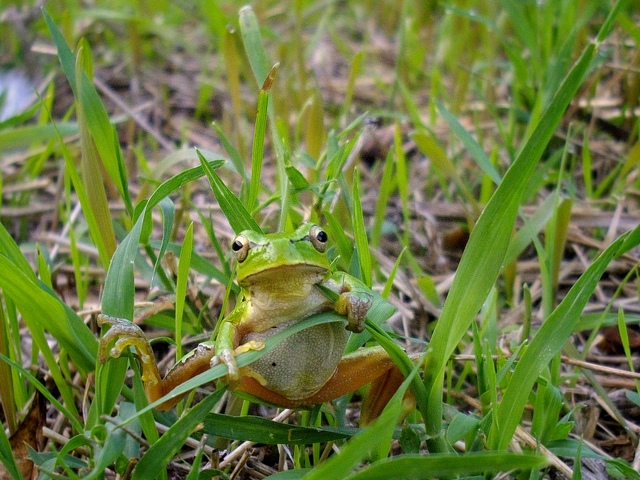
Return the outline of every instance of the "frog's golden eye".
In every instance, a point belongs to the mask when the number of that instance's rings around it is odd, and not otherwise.
[[[318,226],[313,226],[309,233],[309,238],[313,246],[320,252],[325,252],[327,246],[328,236],[326,232],[322,228]]]
[[[248,254],[250,247],[250,242],[248,238],[244,235],[241,234],[236,237],[231,246],[232,251],[233,251],[237,261],[241,263],[245,260]]]

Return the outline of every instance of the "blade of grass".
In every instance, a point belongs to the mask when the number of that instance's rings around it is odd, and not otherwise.
[[[15,460],[9,440],[5,432],[4,427],[0,431],[0,462],[11,476],[12,479],[17,480],[22,480],[23,478]]]
[[[167,465],[175,453],[182,448],[187,438],[196,428],[213,408],[223,395],[225,389],[220,389],[204,398],[204,399],[191,409],[176,422],[169,429],[163,436],[149,448],[145,454],[138,462],[133,473],[132,480],[141,480],[158,477],[162,472],[166,472]]]
[[[385,448],[385,456],[394,429],[402,410],[402,398],[413,376],[412,374],[401,386],[389,402],[380,417],[354,437],[347,443],[338,455],[334,455],[325,462],[321,464],[304,476],[305,480],[311,480],[333,478],[346,478],[359,463],[373,451]]]
[[[30,147],[35,142],[47,142],[55,139],[58,133],[63,137],[66,137],[78,134],[79,129],[77,123],[65,122],[60,122],[55,128],[52,124],[42,125],[37,125],[21,126],[4,131],[0,131],[0,151],[7,152],[14,150]]]
[[[95,220],[102,242],[96,242],[104,268],[108,269],[110,260],[116,248],[115,234],[113,229],[111,212],[109,208],[98,150],[91,134],[91,127],[85,115],[87,109],[79,105],[77,111],[81,142],[81,157],[80,168],[81,176],[88,201],[88,209],[84,211],[85,216],[92,216]],[[78,59],[76,75],[77,81],[84,73],[81,61],[84,51],[81,47],[78,52]]]
[[[46,10],[42,7],[42,12],[57,49],[59,61],[74,93],[79,109],[87,120],[87,124],[100,156],[101,161],[111,179],[115,184],[124,202],[128,213],[132,215],[132,207],[128,189],[128,181],[124,175],[125,169],[123,163],[123,159],[118,142],[114,140],[117,136],[99,96],[90,79],[82,70],[77,76],[76,62],[72,51],[61,32],[51,18]]]
[[[443,446],[439,440],[442,428],[442,397],[445,365],[487,296],[499,273],[508,246],[520,201],[528,180],[570,101],[574,96],[606,35],[612,28],[614,19],[625,1],[618,1],[611,10],[595,41],[587,46],[565,79],[498,187],[474,227],[428,349],[425,368],[425,385],[430,393],[428,409],[425,413],[427,434],[436,439],[429,442],[438,452]]]
[[[246,53],[253,73],[258,85],[263,85],[269,72],[269,67],[262,40],[260,33],[260,29],[254,10],[249,6],[244,6],[239,11],[239,17],[240,29]]]
[[[235,440],[250,441],[272,445],[278,444],[295,445],[300,445],[325,442],[348,438],[354,435],[358,430],[354,428],[333,428],[329,427],[315,428],[284,424],[261,417],[247,416],[240,417],[215,413],[209,413],[203,423],[203,432],[213,435]]]
[[[363,281],[367,286],[371,287],[372,283],[372,266],[371,257],[368,244],[362,209],[360,193],[360,179],[359,172],[356,168],[354,172],[353,190],[354,202],[353,220],[354,224],[354,233],[359,262]]]
[[[437,477],[451,477],[487,474],[513,470],[526,470],[545,467],[549,462],[545,456],[532,453],[517,453],[473,452],[462,455],[454,454],[438,454],[425,456],[420,454],[408,455],[402,455],[377,462],[357,473],[346,477],[349,480],[368,480],[392,478],[396,480],[431,479]]]
[[[262,232],[262,230],[236,196],[230,190],[206,161],[200,152],[196,150],[201,162],[201,164],[209,180],[213,192],[222,210],[235,233],[238,233],[244,230],[250,230],[258,232]]]
[[[501,401],[494,413],[494,421],[489,432],[488,443],[493,449],[503,450],[507,447],[519,422],[529,395],[536,381],[549,362],[560,350],[580,319],[580,315],[603,273],[613,258],[619,254],[627,234],[620,237],[606,249],[580,277],[563,300],[542,325],[524,352],[515,369]]]
[[[182,317],[184,310],[186,293],[188,282],[188,277],[191,260],[191,254],[193,247],[193,223],[189,223],[182,245],[179,259],[178,274],[176,285],[175,323],[175,331],[176,359],[180,360],[183,356],[182,347]]]
[[[470,134],[446,108],[445,106],[438,102],[437,105],[438,111],[454,133],[463,144],[466,150],[476,162],[482,171],[491,178],[496,185],[499,185],[502,179],[492,163],[480,146]]]
[[[277,72],[278,64],[276,64],[269,72],[259,93],[255,127],[252,152],[252,161],[251,178],[249,192],[249,196],[247,202],[247,208],[250,212],[256,207],[260,188],[261,174],[264,152],[264,143],[267,121],[267,116],[269,100],[269,93]]]

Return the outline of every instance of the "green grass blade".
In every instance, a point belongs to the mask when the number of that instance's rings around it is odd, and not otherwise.
[[[182,348],[182,317],[184,310],[186,293],[188,282],[189,271],[191,260],[191,254],[193,247],[193,223],[190,223],[185,234],[180,255],[178,269],[178,275],[176,285],[175,323],[176,359],[181,359],[183,355]]]
[[[152,195],[150,196],[147,204],[147,208],[155,207],[161,200],[180,188],[183,185],[199,178],[206,174],[202,165],[182,171],[159,185]],[[224,160],[214,160],[212,161],[204,159],[210,169],[214,170],[225,164]],[[198,151],[199,158],[206,158]]]
[[[85,324],[70,308],[64,306],[44,284],[36,282],[22,271],[8,258],[0,253],[0,267],[3,273],[0,277],[0,286],[5,294],[9,296],[17,306],[29,328],[35,331],[49,331],[58,341],[63,348],[68,351],[76,365],[87,372],[92,371],[95,365],[95,356],[97,352],[97,342]]]
[[[112,218],[107,198],[99,153],[91,133],[90,123],[85,116],[85,108],[78,104],[78,122],[80,127],[81,147],[81,175],[88,202],[87,208],[84,212],[85,216],[92,216],[95,220],[102,241],[96,243],[104,268],[108,268],[110,259],[116,248],[115,233],[113,229]],[[81,77],[83,73],[80,69],[80,62],[78,62],[78,72],[77,77]],[[82,48],[77,56],[81,59]]]
[[[477,313],[498,276],[511,236],[520,201],[528,180],[570,101],[575,94],[597,52],[597,44],[591,43],[585,49],[562,83],[553,99],[491,198],[472,232],[441,315],[431,340],[425,368],[425,385],[430,392],[429,409],[425,412],[427,435],[440,436],[442,421],[442,403],[443,377],[446,363]],[[622,3],[618,1],[609,15],[615,16]],[[491,245],[492,249],[486,249],[486,245]]]
[[[580,277],[562,301],[540,328],[525,351],[515,369],[510,382],[494,415],[494,419],[500,419],[492,424],[488,439],[489,445],[495,449],[506,449],[519,422],[529,395],[536,381],[549,362],[560,350],[573,331],[585,306],[603,273],[613,258],[620,253],[620,249],[627,235],[623,235],[606,249]]]
[[[244,230],[252,230],[258,232],[262,232],[262,230],[239,200],[224,183],[216,173],[206,161],[202,154],[197,150],[202,166],[209,180],[213,192],[222,210],[234,231],[238,233]]]
[[[132,320],[134,313],[134,264],[138,251],[142,231],[146,216],[143,210],[130,232],[119,245],[112,259],[105,281],[102,299],[102,313],[120,318]],[[93,426],[102,414],[109,414],[114,406],[123,385],[128,362],[126,357],[112,359],[104,365],[98,365],[96,373],[96,401],[92,402],[87,422],[88,425]]]
[[[230,439],[244,441],[251,441],[266,444],[302,445],[332,441],[352,437],[358,430],[354,428],[323,428],[303,427],[275,422],[262,417],[250,416],[240,417],[215,413],[211,413],[203,420],[203,432],[208,434]]]
[[[370,287],[372,284],[372,263],[370,254],[362,209],[360,193],[360,178],[357,168],[354,173],[353,190],[353,211],[354,233],[362,277],[363,282]]]
[[[71,355],[77,365],[86,371],[92,371],[98,344],[93,337],[86,345],[77,340],[76,334],[82,335],[82,329],[88,330],[84,324],[75,325],[66,318],[66,312],[60,303],[42,290],[20,271],[5,256],[0,254],[0,268],[3,273],[0,277],[0,286],[4,295],[14,302],[31,334],[33,342],[42,355],[50,370],[51,375],[65,402],[71,410],[75,405],[73,394],[63,375],[44,334],[45,329],[52,333]],[[69,329],[73,327],[79,328],[77,332]],[[93,356],[89,353],[92,348]]]
[[[460,141],[464,144],[465,148],[476,162],[482,171],[490,177],[497,186],[502,179],[487,155],[480,146],[464,127],[458,121],[453,114],[446,109],[442,104],[438,103],[437,106],[440,114]]]
[[[403,455],[374,463],[365,469],[348,477],[347,480],[374,480],[392,478],[396,480],[407,480],[430,479],[438,477],[455,477],[459,475],[465,476],[495,473],[512,470],[526,470],[540,468],[548,464],[548,460],[543,455],[530,453],[509,453],[475,452],[462,455],[452,454],[412,455]]]
[[[0,462],[11,476],[12,479],[17,480],[22,480],[23,476],[21,474],[20,470],[17,465],[7,436],[4,427],[0,431]]]
[[[45,9],[43,7],[42,12],[57,49],[58,55],[61,65],[74,93],[78,106],[78,114],[84,116],[92,138],[95,142],[95,147],[99,153],[101,161],[111,179],[115,184],[130,215],[132,213],[130,197],[128,191],[128,184],[123,163],[123,159],[115,130],[109,119],[108,115],[96,90],[88,76],[81,69],[77,69],[73,53],[62,34]],[[82,54],[79,50],[78,57]]]
[[[372,452],[384,446],[388,449],[390,439],[401,412],[402,398],[412,378],[411,376],[402,385],[394,395],[379,418],[351,439],[344,447],[341,452],[315,468],[303,477],[307,480],[317,480],[331,478],[346,478],[359,463]]]
[[[175,423],[169,429],[157,442],[153,444],[142,458],[138,462],[133,473],[132,480],[142,480],[158,477],[162,472],[166,472],[167,465],[175,453],[181,449],[188,437],[196,428],[220,399],[225,390],[221,389],[209,395],[190,410]]]
[[[260,32],[260,28],[254,10],[249,6],[244,6],[239,11],[239,18],[240,28],[245,50],[253,73],[258,85],[263,85],[269,72],[269,66]]]
[[[245,167],[244,161],[241,155],[228,138],[221,127],[217,122],[213,122],[212,126],[220,142],[227,153],[235,169],[241,176],[246,183],[249,179]]]
[[[56,139],[58,132],[64,137],[78,134],[79,129],[77,123],[67,122],[62,122],[57,125],[57,132],[55,127],[51,124],[43,125],[37,125],[21,126],[4,131],[0,131],[0,151],[5,152],[29,147],[35,143],[44,143]]]
[[[250,211],[254,209],[257,203],[260,189],[261,175],[264,152],[264,141],[266,129],[269,98],[269,93],[278,67],[277,63],[271,70],[265,80],[259,93],[258,102],[258,108],[256,116],[252,153],[252,161],[251,178],[247,206]]]
[[[30,372],[23,368],[20,364],[13,361],[4,355],[0,353],[0,359],[3,363],[20,372],[20,374],[30,382],[52,405],[66,417],[76,432],[83,432],[83,426],[78,420],[75,414],[58,401],[56,397],[50,392],[48,388],[44,385],[34,376]]]

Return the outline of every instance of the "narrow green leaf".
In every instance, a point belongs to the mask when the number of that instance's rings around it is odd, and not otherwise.
[[[167,465],[175,453],[181,449],[186,440],[220,399],[225,390],[220,389],[214,392],[206,397],[185,414],[175,423],[168,430],[157,442],[153,444],[142,458],[138,462],[133,473],[132,480],[141,480],[155,478],[162,472],[166,472]]]
[[[10,443],[4,428],[0,428],[0,462],[3,465],[14,480],[22,480],[23,478],[14,458]]]
[[[185,234],[180,254],[178,269],[178,275],[176,285],[175,325],[176,359],[180,359],[183,357],[182,346],[182,318],[184,310],[186,293],[188,282],[189,272],[191,260],[191,254],[193,247],[193,223],[190,223]]]
[[[125,169],[122,163],[123,159],[118,142],[114,140],[117,136],[96,90],[89,78],[82,69],[76,69],[76,62],[72,51],[57,26],[43,7],[42,12],[57,49],[58,55],[61,65],[74,93],[75,98],[78,104],[78,113],[85,118],[91,137],[95,142],[94,148],[99,152],[101,162],[109,176],[116,186],[121,196],[125,201],[125,205],[130,206],[129,196],[127,191],[128,185],[127,178],[123,176]]]
[[[440,114],[458,138],[463,144],[468,152],[476,162],[482,171],[491,178],[497,186],[501,181],[500,175],[488,157],[477,142],[449,111],[442,104],[437,103],[438,110]]]
[[[354,171],[353,192],[353,216],[355,241],[358,253],[358,257],[360,264],[360,270],[362,274],[362,280],[369,288],[372,284],[372,265],[365,226],[364,225],[364,218],[361,205],[359,173],[357,169]]]
[[[79,131],[77,123],[65,122],[57,124],[57,128],[50,124],[42,125],[32,125],[16,127],[5,131],[0,131],[0,151],[5,152],[29,147],[36,143],[45,143],[50,141],[56,139],[57,133],[64,137],[72,135],[77,135]]]
[[[320,428],[302,427],[275,422],[262,417],[248,416],[241,417],[214,413],[209,413],[203,423],[203,432],[213,435],[235,440],[256,442],[266,444],[302,445],[332,441],[352,437],[358,430],[354,428]]]
[[[446,363],[481,306],[499,273],[509,241],[520,201],[528,180],[570,101],[580,85],[597,51],[596,45],[592,43],[587,46],[578,60],[561,84],[554,97],[488,203],[472,232],[439,320],[431,340],[425,368],[425,385],[430,392],[429,407],[427,413],[426,426],[428,434],[438,438],[441,432],[443,377]],[[617,2],[609,15],[615,15],[622,2]],[[502,442],[510,442],[510,435],[500,437]],[[492,249],[486,249],[486,245],[491,245]],[[441,448],[434,444],[435,449]]]
[[[233,144],[226,135],[223,130],[217,122],[213,122],[212,125],[217,136],[220,142],[227,153],[237,173],[240,174],[244,181],[248,182],[249,180],[245,167],[245,163],[243,158]]]
[[[240,28],[245,50],[253,73],[258,85],[263,85],[268,74],[269,70],[268,63],[260,33],[260,28],[255,14],[251,6],[244,6],[239,11],[239,18]]]
[[[83,321],[69,308],[64,306],[44,284],[35,282],[29,275],[25,275],[10,259],[0,253],[0,269],[3,273],[0,277],[0,286],[5,294],[11,298],[22,315],[30,330],[35,331],[49,331],[69,354],[77,365],[86,372],[94,370],[97,350],[97,342]]]
[[[266,129],[269,92],[262,89],[259,94],[258,105],[258,110],[256,116],[252,153],[252,161],[251,178],[249,190],[249,195],[247,203],[247,207],[251,212],[256,206],[260,189],[261,174],[264,150],[264,141]]]
[[[529,454],[482,452],[460,455],[455,454],[405,455],[387,459],[377,462],[359,472],[347,477],[348,480],[376,480],[390,478],[397,480],[411,480],[430,479],[438,477],[454,477],[460,475],[464,476],[495,473],[512,470],[528,470],[545,466],[549,463],[546,457],[538,454]]]
[[[382,448],[388,449],[390,439],[401,412],[402,398],[413,376],[412,374],[401,386],[392,398],[379,418],[355,436],[342,449],[340,453],[331,457],[304,476],[305,480],[316,480],[332,478],[338,479],[347,478],[352,471],[369,453]]]
[[[611,261],[617,254],[627,235],[623,235],[608,247],[585,271],[538,331],[523,354],[514,371],[510,382],[494,415],[500,422],[493,422],[487,442],[495,449],[506,449],[519,422],[530,392],[538,378],[549,362],[559,352],[580,319],[580,315],[603,273]]]
[[[258,232],[262,232],[262,230],[242,204],[238,198],[234,195],[206,161],[202,154],[197,150],[202,166],[209,180],[213,192],[222,210],[236,234],[244,230],[252,230]]]

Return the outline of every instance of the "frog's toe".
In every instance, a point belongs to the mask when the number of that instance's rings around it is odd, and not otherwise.
[[[236,356],[240,354],[245,353],[251,351],[259,351],[265,348],[265,342],[256,340],[251,340],[239,346],[235,349],[234,354]]]
[[[228,370],[228,374],[223,378],[223,382],[231,384],[239,382],[240,376],[238,366],[235,357],[235,351],[228,349],[224,349],[218,354],[213,357],[210,362],[211,368],[219,364],[223,363],[227,366]]]
[[[338,313],[347,317],[348,321],[347,329],[356,333],[358,333],[364,330],[365,318],[368,311],[371,307],[373,302],[373,297],[369,294],[354,295],[352,292],[344,292],[340,297],[336,303],[336,310]]]

